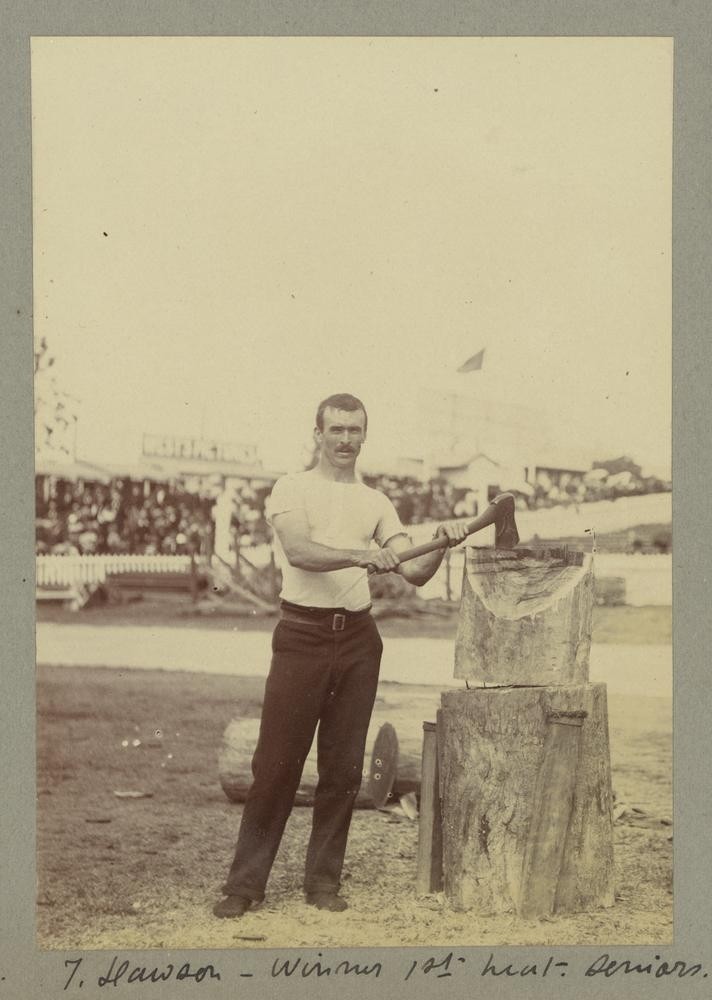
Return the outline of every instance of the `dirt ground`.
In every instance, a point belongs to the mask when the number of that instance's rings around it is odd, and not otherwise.
[[[210,912],[232,854],[242,807],[228,802],[219,786],[216,757],[222,733],[231,718],[259,716],[263,679],[101,668],[40,667],[38,671],[38,945],[50,949],[193,948],[553,944],[663,944],[672,941],[672,728],[670,699],[609,695],[611,754],[617,819],[615,825],[616,905],[607,911],[529,922],[510,916],[475,917],[449,910],[441,895],[416,897],[414,887],[418,824],[399,814],[360,810],[355,814],[347,854],[343,891],[351,907],[343,914],[325,914],[305,906],[299,885],[311,817],[310,809],[295,808],[272,873],[265,904],[239,921],[218,921]],[[669,626],[669,609],[598,608],[595,641],[661,641]],[[437,689],[393,684],[382,686],[381,695],[412,706],[421,721],[426,700],[438,701]],[[144,798],[116,797],[115,791],[146,793]]]

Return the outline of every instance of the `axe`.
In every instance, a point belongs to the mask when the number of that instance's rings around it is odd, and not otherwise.
[[[506,492],[497,495],[482,514],[467,524],[467,535],[470,535],[490,525],[495,523],[495,548],[500,549],[512,549],[518,544],[519,536],[514,515],[515,505],[513,493]],[[437,536],[430,541],[398,553],[398,562],[402,563],[432,551],[448,547],[449,542],[446,536]],[[357,578],[341,596],[342,600],[359,582]],[[374,572],[370,567],[368,573]]]
[[[495,523],[495,548],[500,549],[513,549],[519,541],[519,536],[514,515],[515,507],[514,497],[512,493],[505,492],[497,495],[483,513],[466,525],[467,536]],[[400,563],[404,562],[441,548],[447,548],[449,543],[445,536],[437,536],[430,541],[406,550],[398,555]]]

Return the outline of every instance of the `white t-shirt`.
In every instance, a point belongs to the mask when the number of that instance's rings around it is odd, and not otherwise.
[[[267,516],[270,523],[276,515],[297,509],[305,511],[312,541],[337,549],[368,549],[374,539],[381,547],[396,535],[406,533],[392,502],[381,492],[358,481],[351,483],[336,482],[325,478],[316,470],[285,475],[277,480],[267,504]],[[371,604],[366,568],[352,567],[324,572],[307,571],[290,565],[275,533],[275,549],[283,576],[282,599],[306,607],[342,607],[355,612]]]

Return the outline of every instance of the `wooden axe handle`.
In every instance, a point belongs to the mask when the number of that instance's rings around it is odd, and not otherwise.
[[[505,493],[498,496],[486,509],[481,515],[466,525],[467,535],[470,535],[494,523],[500,516],[508,504],[513,512],[514,503],[513,496]],[[437,536],[430,541],[406,550],[398,555],[399,563],[411,560],[429,552],[448,547],[449,542],[446,536]],[[505,502],[504,508],[499,505]]]

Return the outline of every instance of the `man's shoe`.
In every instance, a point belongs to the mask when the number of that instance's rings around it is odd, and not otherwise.
[[[252,903],[251,899],[238,895],[227,895],[213,906],[212,912],[216,917],[223,918],[238,918],[244,915],[250,908]]]
[[[319,909],[326,910],[333,912],[342,912],[348,908],[348,904],[345,899],[332,892],[311,892],[306,894],[306,903]]]

